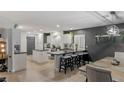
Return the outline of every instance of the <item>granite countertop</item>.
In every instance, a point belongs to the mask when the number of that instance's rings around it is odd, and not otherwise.
[[[13,53],[16,54],[26,54],[28,52],[15,52],[17,53]]]
[[[49,51],[47,50],[40,50],[36,49],[33,51],[42,51],[40,52],[45,51]]]
[[[59,55],[71,53],[78,52],[83,52],[81,51],[60,51],[50,52],[51,51],[47,52],[48,54]],[[85,53],[86,53],[86,52],[85,51]]]
[[[50,52],[50,51],[46,53],[51,54],[58,55],[65,54],[65,52],[64,51],[60,51]]]

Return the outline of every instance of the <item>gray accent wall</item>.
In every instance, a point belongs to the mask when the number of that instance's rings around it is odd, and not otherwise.
[[[106,30],[107,30],[105,26],[101,27],[98,27],[90,28],[79,30],[73,31],[74,33],[74,35],[81,34],[85,34],[86,46],[88,46],[88,49],[87,49],[93,61],[95,61],[105,57],[114,57],[114,52],[118,51],[123,52],[124,52],[124,41],[122,41],[122,37],[115,37],[109,40],[106,40],[102,42],[97,43],[96,40],[95,36],[98,35],[103,35],[101,34],[105,35],[106,34]],[[119,28],[123,29],[124,28],[124,24],[118,24]]]

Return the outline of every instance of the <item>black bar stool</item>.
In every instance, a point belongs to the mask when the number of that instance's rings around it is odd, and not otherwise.
[[[80,66],[81,66],[79,56],[77,54],[76,59],[76,63],[78,69]]]
[[[71,55],[72,57],[72,61],[74,66],[77,66],[77,68],[80,67],[80,63],[79,56],[74,54],[75,55]]]
[[[76,56],[78,55],[73,54],[72,56],[71,54],[73,66],[77,65],[76,64]]]
[[[87,62],[89,65],[90,58],[88,53],[84,53],[83,55],[83,59],[86,65]]]
[[[64,56],[60,58],[60,63],[59,72],[61,72],[61,70],[64,70],[65,75],[66,73],[67,68],[70,68],[72,72],[73,68],[73,64],[71,60],[71,56]]]
[[[0,59],[0,72],[4,72],[7,71],[7,67],[6,64],[5,59]]]
[[[79,57],[80,64],[83,63],[81,64],[85,65],[85,61],[83,59],[83,53],[79,53],[78,55]]]

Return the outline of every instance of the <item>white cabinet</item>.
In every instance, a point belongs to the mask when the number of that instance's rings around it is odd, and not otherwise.
[[[35,49],[38,50],[43,50],[43,34],[39,34],[35,36]]]
[[[64,34],[63,37],[63,43],[67,44],[71,44],[72,42],[72,38],[71,34]]]
[[[27,56],[26,53],[27,52],[26,48],[27,50],[26,43],[27,45],[26,40],[26,33],[21,30],[13,29],[12,32],[12,42],[11,40],[12,44],[12,71],[11,69],[12,72],[19,71],[25,69],[26,69],[26,61],[27,63],[26,56]],[[18,45],[20,47],[20,51],[17,52],[17,48],[18,49],[16,46]]]
[[[21,32],[17,30],[15,30],[14,32],[13,30],[12,36],[13,40],[13,44],[16,45],[20,45],[21,41]]]
[[[77,45],[77,49],[80,50],[85,50],[85,34],[81,35],[75,35],[74,38],[74,49],[76,49],[76,45]]]
[[[24,32],[20,30],[15,30],[15,32],[14,30],[12,35],[13,41],[12,40],[13,44],[14,45],[20,45],[20,52],[27,52],[27,43],[26,36],[26,32]]]
[[[26,53],[22,53],[18,54],[14,54],[13,59],[13,72],[22,70],[26,69],[26,60],[27,62],[26,57]]]
[[[48,62],[49,61],[47,52],[49,51],[43,51],[33,50],[33,58],[32,56],[33,59],[32,60],[36,62],[41,63]]]
[[[47,43],[51,43],[51,37],[49,36],[47,36]]]
[[[20,46],[20,51],[23,52],[27,52],[27,41],[26,36],[27,38],[26,32],[21,32],[20,35],[21,35]]]

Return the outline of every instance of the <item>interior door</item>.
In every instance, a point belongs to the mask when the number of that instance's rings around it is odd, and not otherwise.
[[[35,48],[35,37],[27,37],[27,55],[32,55],[32,53]]]

